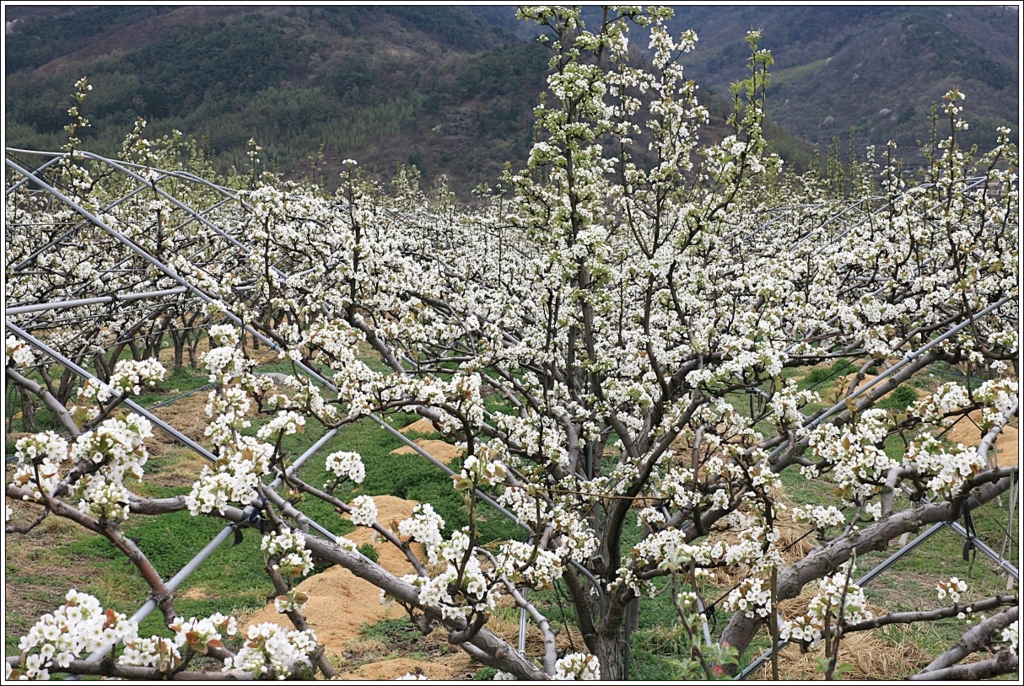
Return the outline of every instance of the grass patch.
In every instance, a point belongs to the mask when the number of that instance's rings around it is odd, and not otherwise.
[[[901,384],[879,401],[874,407],[887,409],[906,410],[908,406],[915,402],[918,398],[918,394],[913,388],[906,384]]]
[[[829,367],[825,368],[814,368],[804,376],[798,384],[801,390],[818,390],[841,377],[857,371],[858,367],[853,361],[845,359],[839,359]]]
[[[258,531],[245,531],[240,545],[233,545],[231,537],[190,575],[175,593],[175,608],[181,617],[204,616],[214,613],[245,613],[262,607],[273,588],[263,569],[263,559]],[[124,528],[125,534],[136,541],[163,579],[169,580],[224,528],[224,522],[210,517],[193,517],[186,512],[179,512],[153,519],[138,517],[130,518]],[[66,548],[69,554],[94,561],[94,571],[87,584],[78,588],[102,598],[104,606],[131,615],[149,598],[149,588],[131,566],[126,567],[124,556],[103,537],[91,536],[73,542]],[[140,634],[163,633],[162,617],[157,611],[140,625]]]

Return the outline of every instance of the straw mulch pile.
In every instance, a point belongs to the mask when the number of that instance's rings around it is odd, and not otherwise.
[[[845,680],[889,680],[905,677],[915,673],[932,659],[925,652],[908,638],[897,643],[880,639],[869,632],[859,632],[843,638],[839,653],[839,664],[849,664],[853,668],[841,676]],[[803,654],[798,646],[790,645],[779,654],[779,671],[781,679],[792,680],[824,680],[824,675],[817,671],[817,660],[824,657],[824,645]],[[766,661],[764,665],[751,676],[758,680],[772,680],[771,661]]]

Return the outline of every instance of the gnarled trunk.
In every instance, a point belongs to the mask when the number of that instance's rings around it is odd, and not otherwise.
[[[625,667],[624,654],[626,645],[624,627],[620,625],[614,633],[597,634],[594,654],[599,659],[600,667],[600,680],[621,680],[625,678]]]

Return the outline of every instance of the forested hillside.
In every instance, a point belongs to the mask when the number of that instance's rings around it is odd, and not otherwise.
[[[723,91],[742,76],[743,34],[749,28],[762,28],[764,48],[770,49],[775,60],[767,113],[783,127],[824,147],[836,136],[847,137],[852,126],[857,139],[880,145],[893,138],[904,148],[912,147],[916,139],[928,140],[927,118],[932,105],[954,86],[967,95],[963,111],[969,126],[963,141],[991,149],[998,126],[1009,126],[1016,137],[1019,108],[1019,13],[1017,7],[926,7],[922,6],[860,7],[710,7],[678,6],[674,23],[677,29],[695,27],[701,39],[690,63],[693,76],[706,86]]]
[[[71,84],[85,74],[94,87],[84,109],[93,126],[82,133],[86,148],[113,155],[138,116],[149,121],[148,136],[158,136],[177,129],[201,141],[223,172],[245,160],[245,143],[252,137],[263,147],[266,164],[290,178],[318,177],[333,187],[344,158],[389,173],[402,163],[417,165],[427,183],[445,173],[463,198],[477,182],[494,182],[506,160],[521,167],[533,138],[532,109],[544,85],[548,52],[532,39],[540,28],[514,19],[515,7],[376,6],[279,7],[5,6],[6,146],[55,149],[64,142]],[[701,41],[685,62],[712,111],[711,137],[724,122],[728,84],[743,77],[746,29],[760,27],[776,61],[768,99],[769,137],[797,169],[809,165],[813,144],[824,149],[838,136],[845,147],[852,126],[858,146],[895,138],[908,153],[917,139],[927,139],[929,105],[954,85],[966,92],[967,141],[990,147],[996,125],[1009,125],[1017,136],[1017,21],[1005,8],[676,7],[675,29],[696,28]],[[636,29],[632,39],[641,60],[648,40]],[[599,8],[590,8],[589,21],[600,20]]]
[[[504,160],[523,160],[532,140],[532,106],[543,87],[547,56],[543,47],[481,23],[452,8],[390,7],[204,8],[69,8],[67,17],[25,12],[7,36],[7,145],[54,148],[63,142],[71,85],[84,74],[94,87],[84,109],[93,126],[82,135],[87,148],[112,154],[137,117],[147,118],[152,136],[179,129],[202,140],[223,167],[243,163],[246,140],[256,138],[272,168],[296,177],[305,174],[331,176],[346,157],[391,170],[399,163],[415,163],[427,178],[446,172],[461,186],[498,176]]]

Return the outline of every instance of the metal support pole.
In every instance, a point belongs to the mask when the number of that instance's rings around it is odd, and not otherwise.
[[[992,561],[1015,580],[1018,580],[1018,569],[1008,561],[1004,559],[995,551],[975,536],[971,536],[958,522],[941,522],[942,525],[949,528],[962,537],[971,541],[971,545],[979,550]]]
[[[527,621],[528,617],[526,608],[520,608],[518,643],[518,649],[520,653],[525,656],[525,652],[527,629]],[[524,599],[526,599],[528,588],[524,586],[521,590]]]
[[[5,308],[5,315],[10,316],[56,309],[63,309],[81,306],[122,302],[127,302],[145,299],[183,294],[189,292],[186,287],[172,289],[139,293],[129,293],[122,296],[118,295],[105,296],[83,299],[53,302],[11,307]]]
[[[623,649],[623,680],[629,680],[629,670],[631,655],[631,647],[630,642],[633,624],[638,621],[639,605],[639,597],[635,597],[629,603],[626,608],[624,629],[625,639]]]
[[[211,304],[219,302],[170,269],[122,235],[112,229],[99,219],[69,198],[8,159],[6,165],[27,176],[82,215],[171,278],[184,286],[206,302]],[[255,330],[252,326],[243,324],[241,318],[226,309],[225,315],[252,335],[258,338],[272,349],[280,351],[280,347],[272,340]],[[311,377],[318,380],[332,391],[338,391],[332,382],[300,361],[295,364]],[[574,561],[574,566],[587,576],[597,590],[604,605],[604,591],[591,573]],[[518,519],[499,506],[485,494],[480,492],[481,496],[506,516],[518,523]],[[420,453],[445,470],[450,474],[454,473],[410,441],[407,441]],[[406,438],[373,414],[371,418],[398,435],[406,442]],[[173,436],[180,433],[168,427]],[[160,421],[161,429],[165,425]]]
[[[891,376],[928,350],[958,333],[978,319],[992,312],[1011,300],[1009,295],[1004,297],[956,325],[940,336],[914,351],[908,353],[900,360],[884,372],[858,388],[841,402],[837,403],[813,421],[806,425],[803,429],[810,430],[821,424],[829,417],[847,408],[847,402],[863,394],[871,388]],[[784,450],[788,449],[786,445],[779,445],[769,456],[769,462]]]
[[[237,526],[232,524],[226,526],[193,558],[173,577],[166,584],[167,589],[172,592],[178,588],[227,538]],[[289,475],[321,447],[338,433],[338,429],[332,429],[306,450],[286,471]],[[141,622],[157,608],[157,602],[151,597],[128,621]],[[90,663],[99,661],[112,650],[116,644],[109,644],[86,658]],[[332,541],[337,536],[314,521],[307,518],[308,524]],[[247,518],[256,509],[252,504],[243,509],[243,513]],[[279,476],[270,484],[270,488],[277,488],[284,480]]]
[[[24,340],[28,343],[86,380],[90,380],[108,388],[110,387],[86,370],[40,341],[6,319],[4,323],[5,328]],[[147,409],[142,407],[130,399],[125,399],[124,404],[135,412],[147,418],[154,424],[187,446],[210,462],[216,462],[217,458],[205,448],[162,420]]]

